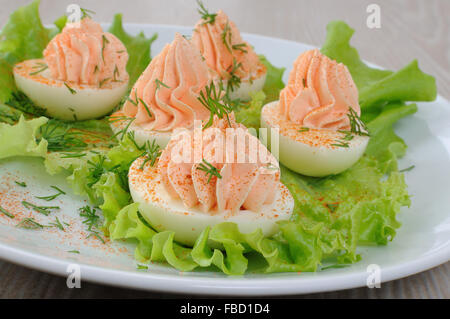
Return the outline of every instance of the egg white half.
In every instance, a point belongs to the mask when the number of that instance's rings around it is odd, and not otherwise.
[[[126,94],[128,86],[128,81],[122,82],[115,82],[107,86],[100,88],[96,86],[77,85],[66,83],[73,91],[72,91],[61,81],[51,79],[49,69],[34,75],[28,74],[37,70],[33,66],[38,60],[30,60],[20,63],[21,67],[31,71],[32,72],[24,72],[24,70],[15,68],[13,73],[17,87],[22,91],[37,105],[45,109],[47,114],[54,118],[71,121],[76,120],[82,120],[98,118],[107,114],[121,101],[122,97]]]
[[[250,233],[260,228],[265,236],[272,236],[278,229],[277,221],[290,219],[294,206],[294,200],[288,189],[280,182],[275,190],[267,190],[276,192],[274,204],[264,206],[258,213],[244,209],[233,214],[229,212],[218,212],[213,215],[205,213],[196,207],[188,209],[183,204],[181,200],[173,199],[166,191],[161,181],[156,164],[152,167],[147,163],[143,170],[139,170],[144,158],[139,158],[132,163],[129,172],[129,182],[130,192],[134,202],[139,203],[139,210],[144,218],[158,231],[170,230],[175,232],[174,238],[179,242],[188,245],[193,245],[200,234],[207,226],[213,226],[222,222],[235,222],[242,233]]]
[[[340,173],[353,166],[364,153],[370,138],[367,136],[354,135],[352,140],[343,142],[348,143],[348,147],[333,146],[332,144],[339,144],[344,134],[332,130],[320,129],[311,129],[307,132],[299,132],[301,126],[289,122],[276,116],[277,113],[278,101],[274,101],[264,106],[261,113],[261,126],[268,129],[277,128],[280,130],[279,139],[279,161],[288,168],[298,173],[309,176],[320,177]],[[271,133],[267,133],[269,146],[273,143],[270,140]]]

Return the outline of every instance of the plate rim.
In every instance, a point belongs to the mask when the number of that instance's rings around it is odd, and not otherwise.
[[[121,270],[105,267],[96,266],[83,263],[36,253],[10,245],[0,243],[0,259],[44,272],[64,277],[68,274],[66,270],[70,264],[80,264],[81,280],[119,287],[150,291],[160,291],[170,293],[184,293],[200,295],[233,296],[267,296],[300,294],[342,290],[366,286],[367,272],[344,273],[346,271],[330,274],[314,275],[310,277],[301,277],[292,273],[283,273],[283,277],[253,278],[246,278],[242,276],[218,277],[193,277],[183,276],[183,271],[176,274],[156,274],[149,271],[144,272]],[[381,268],[381,283],[403,278],[438,266],[450,260],[450,240],[438,249],[406,263],[401,263]],[[129,27],[147,29],[169,29],[174,30],[191,29],[191,27],[183,25],[124,23],[125,30]],[[245,36],[257,37],[263,40],[280,41],[293,45],[301,45],[309,47],[317,47],[310,44],[286,39],[251,33],[241,32]],[[435,101],[450,104],[444,96],[438,95]],[[110,23],[102,23],[102,25],[110,25]],[[299,282],[296,286],[293,282]]]

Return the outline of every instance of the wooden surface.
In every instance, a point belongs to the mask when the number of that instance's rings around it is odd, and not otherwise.
[[[450,100],[450,20],[448,16],[450,9],[450,0],[318,0],[314,1],[284,0],[273,1],[265,0],[204,0],[205,4],[213,11],[222,8],[236,23],[241,31],[288,39],[320,46],[325,36],[325,27],[328,22],[335,19],[343,19],[357,30],[352,41],[364,59],[390,69],[398,69],[413,59],[417,58],[422,69],[436,77],[439,93]],[[164,24],[175,24],[192,26],[198,19],[195,1],[191,0],[94,0],[77,1],[69,0],[42,0],[41,14],[45,23],[50,23],[62,14],[69,3],[77,3],[96,12],[95,19],[101,22],[110,22],[114,13],[123,12],[125,22]],[[68,289],[65,284],[65,279],[15,265],[0,261],[0,298],[107,298],[120,297],[124,298],[141,297],[161,298],[170,297],[186,297],[159,293],[153,293],[116,288],[82,282],[82,289]],[[336,292],[298,296],[316,298],[450,298],[449,282],[450,262],[428,271],[385,284],[379,289],[360,288]],[[379,4],[381,9],[381,29],[369,29],[366,25],[366,6],[372,3]],[[29,2],[28,0],[0,0],[0,27],[5,23],[9,14],[18,7]]]

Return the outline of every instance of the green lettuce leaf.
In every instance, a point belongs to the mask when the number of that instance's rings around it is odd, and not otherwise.
[[[387,173],[397,170],[397,159],[405,155],[407,146],[405,142],[394,132],[393,126],[397,121],[406,116],[413,114],[417,111],[417,104],[406,104],[399,102],[394,102],[385,106],[378,116],[367,124],[371,137],[368,146],[366,150],[366,154],[373,156],[378,159],[378,166],[382,172]]]
[[[359,90],[360,104],[363,110],[391,101],[431,101],[435,99],[437,95],[437,91],[434,77],[423,73],[418,67],[417,61],[414,61],[399,71],[395,72],[386,70],[381,70],[367,66],[360,58],[356,49],[350,46],[350,39],[355,31],[342,21],[333,21],[327,25],[327,36],[321,52],[331,58],[346,65],[348,68]]]
[[[247,128],[254,128],[256,129],[260,127],[260,116],[262,108],[265,105],[266,95],[263,90],[258,92],[250,92],[251,99],[249,103],[242,104],[234,111],[237,122],[244,124]]]
[[[284,88],[284,84],[282,78],[285,68],[278,68],[272,65],[267,59],[264,55],[259,55],[260,61],[265,65],[267,69],[267,73],[266,80],[264,85],[263,90],[266,96],[265,104],[279,99],[279,92]]]
[[[38,144],[36,137],[39,128],[46,123],[48,119],[44,117],[28,120],[21,116],[18,123],[14,125],[12,125],[5,123],[0,123],[0,159],[16,156],[46,157],[48,141],[42,139]]]
[[[151,61],[151,54],[150,49],[152,42],[157,39],[157,34],[155,34],[150,38],[146,37],[143,32],[140,33],[136,36],[132,36],[124,31],[122,23],[122,14],[116,14],[109,30],[110,32],[119,38],[126,47],[129,55],[129,59],[127,65],[127,71],[130,77],[129,87],[132,87],[136,81]]]

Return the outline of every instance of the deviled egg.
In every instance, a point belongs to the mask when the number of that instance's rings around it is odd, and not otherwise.
[[[86,16],[81,21],[67,24],[60,34],[56,35],[49,43],[43,53],[44,58],[24,61],[15,65],[13,72],[17,87],[22,91],[37,105],[45,109],[47,114],[52,117],[65,120],[82,120],[100,117],[110,112],[120,101],[127,91],[129,77],[126,68],[128,57],[127,50],[120,40],[112,34],[103,31],[100,25]]]
[[[181,34],[177,33],[173,42],[165,46],[161,53],[154,57],[150,64],[139,78],[132,89],[129,97],[122,109],[112,115],[111,127],[116,133],[126,128],[134,133],[135,140],[140,146],[153,139],[162,149],[166,146],[170,139],[173,131],[178,128],[192,128],[196,119],[202,121],[210,117],[210,111],[199,101],[200,93],[213,82],[213,78],[198,50],[186,39]]]
[[[280,181],[280,172],[277,161],[267,150],[264,145],[245,128],[234,121],[231,113],[229,119],[215,120],[214,125],[201,131],[200,138],[196,138],[195,130],[185,130],[179,134],[174,134],[168,145],[154,165],[143,157],[137,159],[131,166],[129,172],[129,187],[133,200],[138,203],[142,216],[158,231],[173,230],[176,241],[192,246],[196,239],[205,228],[226,221],[235,222],[242,233],[250,233],[260,228],[265,236],[273,235],[278,230],[277,221],[289,219],[293,211],[294,201],[288,189]]]
[[[269,129],[274,128],[279,129],[279,161],[292,170],[305,175],[319,177],[342,172],[352,166],[363,154],[369,141],[369,137],[366,127],[359,117],[361,112],[358,100],[358,91],[349,71],[346,66],[328,58],[317,50],[310,50],[300,55],[294,63],[293,69],[290,74],[288,84],[280,93],[280,99],[264,106],[261,113],[261,126]]]
[[[229,20],[228,16],[221,10],[214,14],[204,14],[201,20],[196,25],[192,37],[192,41],[200,51],[208,66],[218,74],[227,90],[230,100],[239,99],[245,101],[250,99],[250,93],[262,90],[265,82],[267,72],[266,68],[262,63],[250,44],[243,40],[238,29],[233,21]]]

